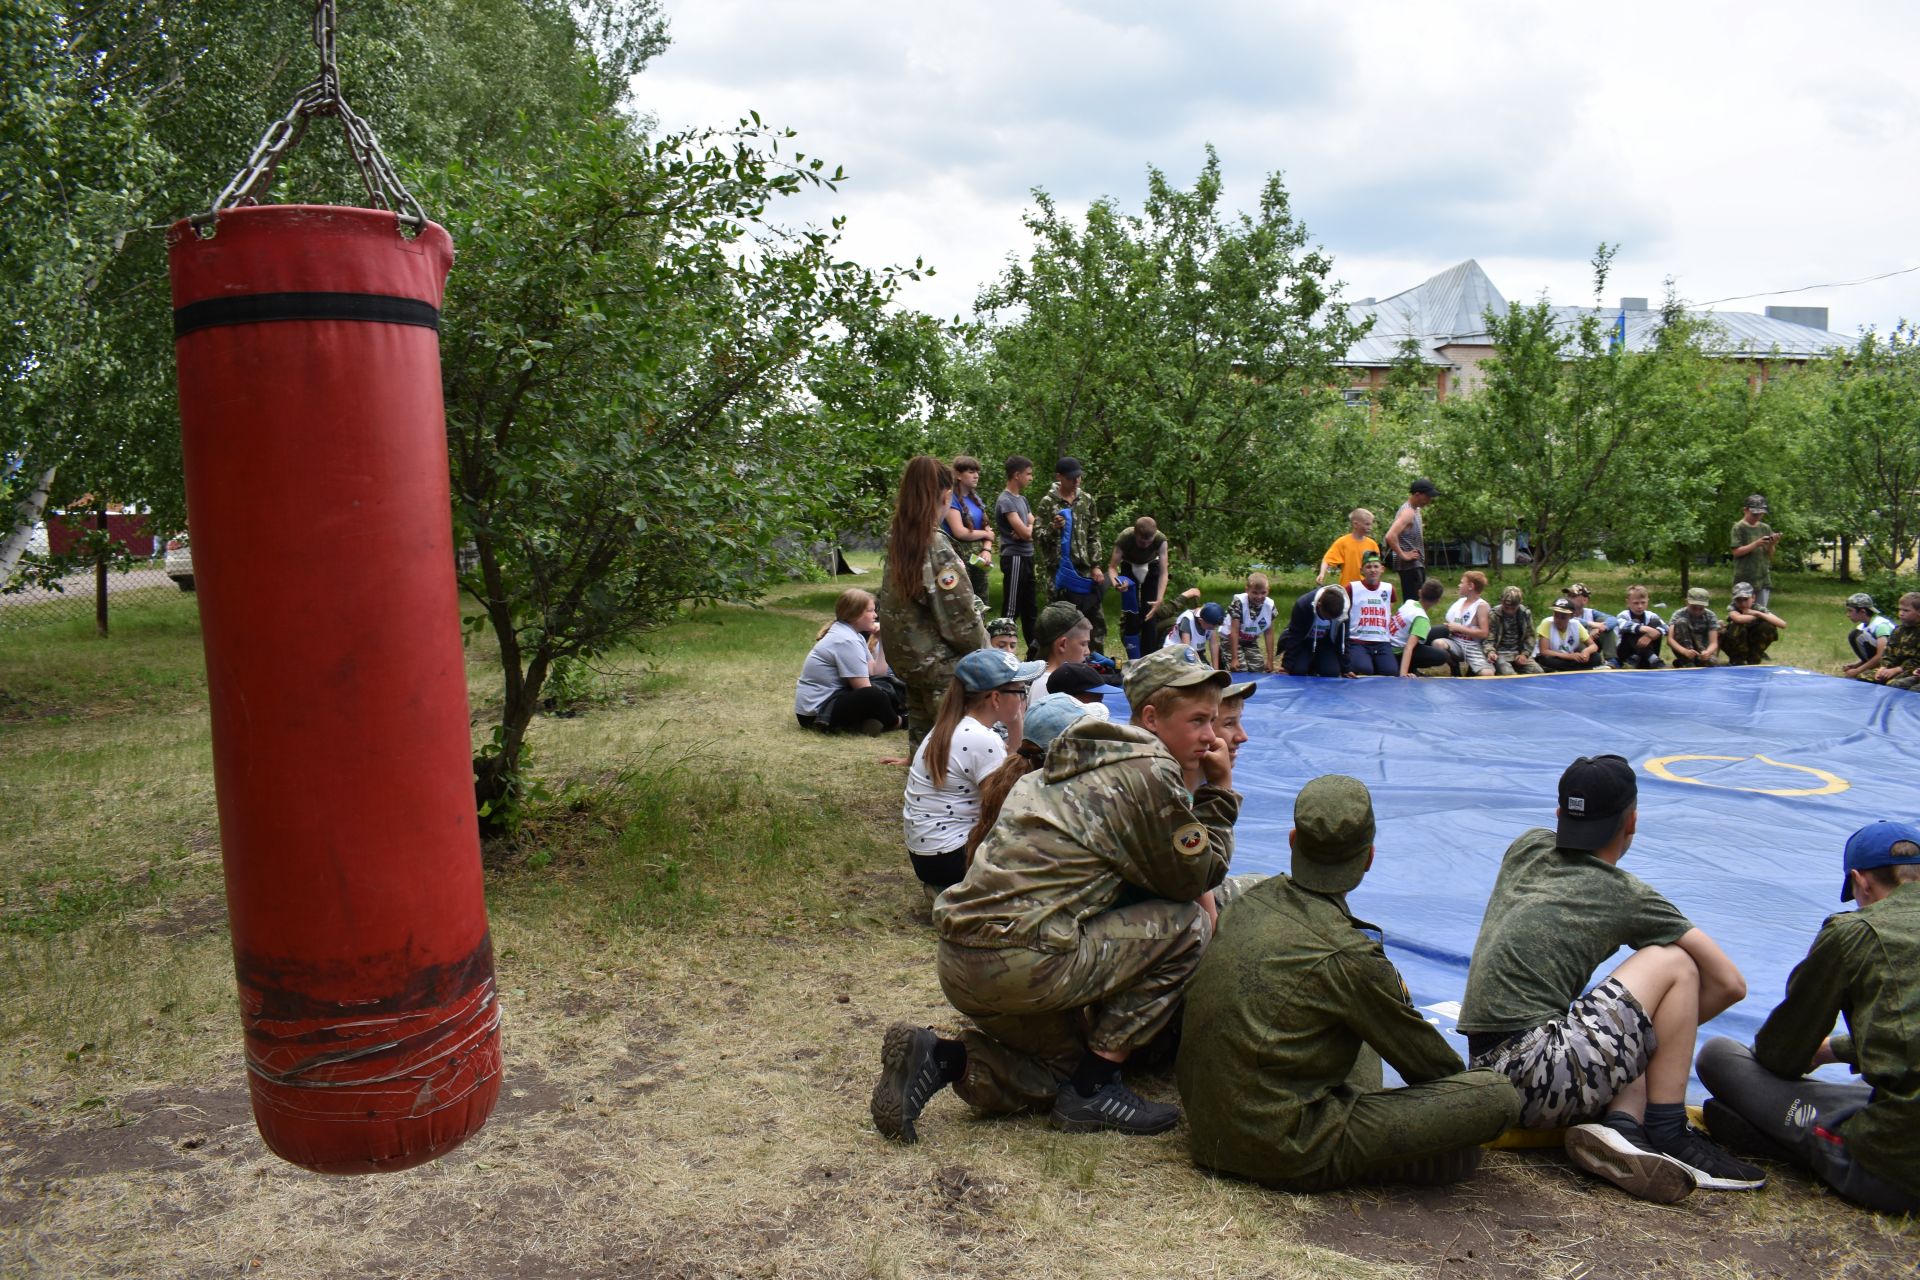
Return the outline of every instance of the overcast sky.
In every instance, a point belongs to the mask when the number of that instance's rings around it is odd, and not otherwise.
[[[1672,1],[1657,4],[1211,3],[913,3],[666,0],[674,43],[634,84],[636,103],[669,127],[730,123],[750,110],[798,131],[801,149],[846,167],[850,181],[805,215],[847,214],[849,255],[874,264],[925,258],[940,273],[902,300],[943,317],[970,312],[977,288],[1030,243],[1020,217],[1038,186],[1076,213],[1103,195],[1137,211],[1149,164],[1190,185],[1210,141],[1220,152],[1231,210],[1250,208],[1263,175],[1282,172],[1297,215],[1334,258],[1346,299],[1392,295],[1463,259],[1476,258],[1509,300],[1589,301],[1591,250],[1602,239],[1621,245],[1606,297],[1659,296],[1669,275],[1692,303],[1758,293],[1721,309],[1759,312],[1769,303],[1828,307],[1837,332],[1920,317],[1920,271],[1854,287],[1768,293],[1920,267],[1920,5]]]

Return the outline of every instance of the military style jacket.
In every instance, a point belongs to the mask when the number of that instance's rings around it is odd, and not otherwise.
[[[1161,899],[1191,903],[1220,882],[1228,871],[1240,796],[1207,783],[1189,795],[1179,765],[1154,736],[1142,728],[1088,719],[1075,722],[1051,745],[1043,769],[1023,777],[1008,794],[997,823],[979,847],[965,878],[942,894],[933,913],[940,939],[959,946],[1068,952],[1078,948],[1082,921],[1115,906],[1129,886]]]
[[[1835,1056],[1852,1066],[1874,1090],[1872,1103],[1839,1126],[1854,1156],[1870,1173],[1920,1196],[1920,884],[1904,884],[1873,905],[1828,917],[1805,958],[1789,976],[1785,999],[1767,1018],[1753,1041],[1756,1060],[1774,1074],[1792,1078],[1803,1074],[1822,1040],[1834,1029],[1836,1016],[1845,1016],[1847,1033],[1832,1035]]]
[[[1920,675],[1920,626],[1902,623],[1889,635],[1881,664],[1885,668],[1900,668],[1906,676]]]
[[[1070,507],[1074,513],[1073,531],[1069,549],[1074,569],[1089,577],[1095,568],[1104,567],[1105,561],[1100,555],[1094,499],[1083,484],[1070,504],[1061,494],[1056,481],[1033,507],[1036,582],[1044,598],[1052,585],[1058,568],[1061,533],[1054,525],[1054,517]]]
[[[961,656],[989,645],[963,560],[947,537],[934,536],[920,570],[922,598],[902,600],[891,587],[896,567],[888,563],[878,596],[878,618],[884,651],[895,674],[911,686],[945,686]]]
[[[1391,1063],[1407,1083],[1423,1083],[1465,1070],[1461,1057],[1413,1005],[1403,980],[1386,956],[1378,929],[1352,917],[1341,897],[1304,890],[1286,876],[1273,876],[1235,901],[1229,921],[1214,938],[1189,984],[1177,1073],[1195,1160],[1205,1167],[1254,1178],[1271,1178],[1278,1168],[1293,1176],[1315,1172],[1330,1159],[1357,1098],[1380,1088],[1379,1058]]]

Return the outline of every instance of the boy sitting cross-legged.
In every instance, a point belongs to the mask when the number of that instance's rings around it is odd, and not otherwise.
[[[1660,616],[1649,609],[1649,594],[1646,587],[1637,584],[1629,587],[1626,593],[1626,608],[1615,619],[1615,628],[1619,637],[1618,655],[1622,666],[1655,669],[1664,666],[1659,653],[1666,636],[1667,626]]]
[[[1124,726],[1082,717],[1052,742],[1042,769],[1013,784],[992,830],[979,845],[964,878],[936,900],[937,970],[948,1000],[974,1024],[954,1040],[904,1021],[887,1030],[870,1112],[881,1134],[910,1143],[926,1102],[948,1085],[977,1111],[991,1115],[1046,1110],[1054,1127],[1068,1131],[1107,1129],[1138,1135],[1164,1132],[1179,1121],[1179,1107],[1141,1099],[1121,1079],[1122,1063],[1169,1025],[1216,922],[1212,890],[1227,873],[1240,798],[1232,789],[1231,752],[1213,728],[1228,675],[1202,662],[1190,646],[1166,647],[1129,664],[1124,680],[1133,722]]]
[[[1524,594],[1519,586],[1509,586],[1503,590],[1499,605],[1489,612],[1489,634],[1485,642],[1485,650],[1494,658],[1497,675],[1538,674],[1542,668],[1533,659],[1536,641],[1532,614],[1524,602]]]
[[[1476,941],[1457,1027],[1469,1041],[1470,1066],[1502,1072],[1520,1089],[1523,1127],[1568,1127],[1566,1151],[1578,1166],[1642,1198],[1671,1203],[1702,1187],[1751,1190],[1764,1184],[1762,1172],[1727,1155],[1686,1123],[1685,1095],[1697,1027],[1745,997],[1745,979],[1718,945],[1651,887],[1617,866],[1637,833],[1637,780],[1632,766],[1622,756],[1606,755],[1573,761],[1560,778],[1556,829],[1535,828],[1506,850]],[[1599,985],[1586,989],[1597,967],[1623,945],[1637,949]]]

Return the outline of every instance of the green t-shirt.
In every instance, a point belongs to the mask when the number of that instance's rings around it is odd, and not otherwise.
[[[1757,591],[1771,588],[1771,554],[1763,550],[1756,550],[1743,557],[1737,557],[1733,560],[1735,580],[1749,582]],[[1751,525],[1742,520],[1734,523],[1731,530],[1731,545],[1736,548],[1769,536],[1774,532],[1765,521]]]
[[[1671,944],[1694,927],[1662,895],[1634,876],[1584,851],[1558,849],[1552,829],[1535,828],[1522,835],[1506,852],[1476,942],[1457,1027],[1463,1034],[1508,1033],[1531,1028],[1564,1015],[1573,1001],[1588,989],[1596,969],[1620,948]]]

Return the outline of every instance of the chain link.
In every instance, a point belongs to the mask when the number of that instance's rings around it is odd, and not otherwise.
[[[422,207],[398,176],[370,125],[349,107],[342,92],[337,65],[336,0],[316,0],[311,28],[321,64],[318,76],[300,90],[286,114],[267,128],[244,168],[223,189],[208,212],[193,216],[192,222],[202,235],[209,234],[219,212],[230,207],[260,203],[270,188],[280,161],[300,142],[314,117],[331,116],[339,119],[349,152],[355,162],[372,207],[396,211],[400,224],[418,231],[427,221]]]

